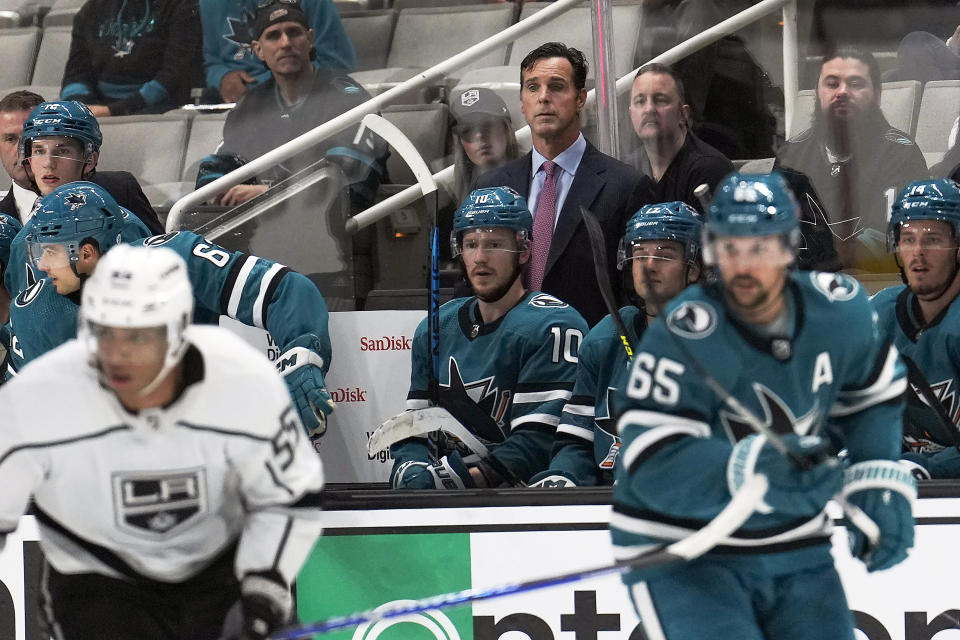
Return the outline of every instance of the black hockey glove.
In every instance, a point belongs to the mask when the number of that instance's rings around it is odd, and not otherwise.
[[[303,424],[312,442],[316,441],[324,435],[327,425],[327,417],[336,407],[326,387],[323,373],[324,359],[319,355],[320,347],[319,339],[314,334],[304,334],[285,346],[286,350],[276,361],[277,370],[283,375]]]
[[[875,547],[869,544],[863,532],[858,529],[851,520],[847,524],[849,541],[852,554],[862,560],[870,572],[890,568],[905,559],[914,542],[914,519],[912,513],[912,506],[916,499],[916,481],[909,468],[897,461],[883,460],[872,460],[852,465],[844,474],[843,496],[847,502],[860,508],[879,528],[880,537]]]
[[[786,515],[800,517],[812,517],[821,511],[829,500],[840,491],[843,483],[843,470],[837,459],[831,456],[824,457],[828,450],[828,442],[816,436],[800,436],[796,434],[788,434],[783,437],[784,442],[799,455],[814,460],[823,459],[808,469],[801,469],[789,458],[772,447],[762,435],[751,435],[738,442],[734,447],[727,464],[727,477],[729,490],[733,495],[753,474],[761,474],[767,477],[769,486],[763,500],[756,510],[760,513],[775,512]]]
[[[242,630],[237,640],[264,640],[288,622],[292,611],[292,598],[289,588],[279,580],[279,576],[272,573],[264,574],[248,574],[241,583],[241,592]]]

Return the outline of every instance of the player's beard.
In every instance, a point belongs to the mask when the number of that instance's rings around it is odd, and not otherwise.
[[[960,258],[956,258],[953,263],[950,273],[941,281],[924,285],[910,285],[910,289],[917,297],[926,301],[932,301],[938,299],[948,291],[958,276],[960,269],[958,262]]]
[[[521,273],[521,269],[519,264],[519,260],[516,260],[511,270],[511,275],[505,279],[502,283],[486,293],[475,292],[476,297],[480,300],[487,303],[495,303],[505,296]]]
[[[778,303],[779,298],[783,292],[785,284],[785,277],[767,289],[756,278],[745,276],[735,276],[729,283],[724,286],[724,294],[727,300],[738,314],[746,316],[761,313],[767,308]],[[739,282],[755,283],[755,292],[749,299],[743,300],[737,297],[732,290],[732,284]]]

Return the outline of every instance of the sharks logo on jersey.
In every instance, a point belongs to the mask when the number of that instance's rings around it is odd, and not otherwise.
[[[33,302],[39,295],[43,289],[47,280],[44,278],[31,284],[23,291],[19,293],[15,299],[14,304],[18,307],[25,307]]]
[[[715,329],[717,325],[717,318],[715,310],[710,305],[695,301],[686,301],[681,304],[667,316],[667,326],[672,332],[684,337],[692,339],[701,339],[710,335]]]
[[[168,472],[115,472],[112,477],[114,504],[118,527],[128,532],[153,538],[166,536],[206,511],[208,507],[208,500],[204,468]]]
[[[850,300],[857,295],[859,288],[858,282],[854,279],[844,274],[826,272],[810,271],[810,278],[815,287],[825,295],[832,301],[845,301]]]
[[[164,234],[157,235],[144,239],[143,246],[150,247],[158,247],[166,244],[174,238],[181,232],[175,231]]]
[[[566,303],[548,294],[541,293],[531,298],[528,304],[533,307],[548,308],[564,308],[568,306]]]
[[[784,434],[793,432],[803,435],[808,435],[814,432],[820,416],[819,408],[816,404],[803,416],[795,417],[788,405],[775,393],[764,385],[755,381],[752,386],[763,411],[763,425],[775,433]],[[720,411],[720,418],[724,428],[731,442],[736,442],[758,431],[750,425],[755,418],[744,413],[734,412],[725,409]]]
[[[459,366],[455,357],[451,356],[449,360],[449,384],[440,386],[447,393],[456,396],[466,397],[493,419],[499,429],[499,433],[487,433],[479,423],[470,425],[482,437],[491,442],[499,442],[503,440],[506,434],[504,427],[504,418],[510,402],[511,394],[510,390],[505,390],[501,393],[496,383],[495,376],[489,376],[478,380],[464,381]]]
[[[941,403],[954,424],[960,424],[960,411],[956,405],[956,392],[953,378],[949,378],[929,385],[935,396]],[[918,393],[918,397],[923,397]]]

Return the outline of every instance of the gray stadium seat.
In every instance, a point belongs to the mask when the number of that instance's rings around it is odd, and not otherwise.
[[[181,180],[190,185],[188,190],[192,190],[195,183],[198,169],[201,158],[208,154],[214,153],[222,140],[223,125],[228,112],[222,113],[197,115],[192,118],[184,158]]]
[[[916,81],[900,81],[883,83],[881,97],[881,109],[891,126],[907,133],[912,137],[916,129],[917,119],[920,106],[920,83]],[[799,91],[794,104],[794,121],[789,134],[792,137],[812,126],[815,101],[815,93],[813,89]]]
[[[515,8],[512,2],[492,4],[472,5],[444,8],[421,8],[407,9],[399,13],[385,68],[356,72],[351,75],[375,95],[413,76],[419,71],[432,66],[505,29],[513,22]],[[463,67],[468,69],[504,64],[505,48],[496,50]]]
[[[3,63],[0,67],[0,88],[4,91],[10,87],[30,84],[40,39],[40,30],[35,27],[0,30],[0,59]]]
[[[394,0],[392,7],[395,11],[399,11],[411,8],[427,8],[450,7],[479,4],[483,4],[487,0]]]
[[[932,81],[927,83],[924,88],[918,115],[915,139],[930,166],[942,160],[948,148],[948,137],[955,120],[960,113],[960,80],[949,80],[947,81]]]
[[[101,119],[100,124],[104,139],[97,168],[104,170],[123,170],[131,172],[139,181],[151,203],[164,204],[179,197],[184,157],[190,121],[188,116],[179,113],[164,116],[158,115],[120,116]]]
[[[341,14],[341,20],[354,47],[357,59],[356,69],[360,71],[372,69],[380,69],[386,66],[396,14],[392,9],[353,12]]]
[[[391,105],[381,111],[382,116],[400,129],[413,143],[427,164],[444,157],[447,145],[449,121],[448,107],[444,104],[423,104],[419,105]],[[391,182],[395,184],[413,184],[416,180],[406,163],[395,153],[391,153],[387,165]]]
[[[36,63],[33,69],[31,84],[40,85],[52,85],[61,86],[65,68],[69,53],[72,36],[70,26],[44,27]]]

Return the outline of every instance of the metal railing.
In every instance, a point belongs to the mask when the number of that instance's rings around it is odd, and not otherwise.
[[[177,230],[184,209],[204,202],[231,187],[276,165],[342,130],[359,122],[367,114],[375,112],[398,96],[423,87],[499,47],[509,43],[557,16],[581,4],[582,0],[558,0],[552,4],[501,32],[422,72],[383,93],[269,152],[178,200],[171,209],[166,222],[167,230]],[[793,119],[793,98],[798,90],[797,0],[764,0],[681,43],[649,61],[672,64],[778,10],[783,11],[784,113],[788,132]],[[353,233],[416,201],[424,195],[420,184],[415,184],[353,216],[347,223],[347,231]],[[616,90],[618,95],[630,90],[637,68],[617,79]],[[453,165],[432,175],[437,184],[452,185]],[[522,146],[530,146],[530,128],[525,126],[516,131],[517,142]],[[591,90],[586,98],[588,106],[595,101],[595,91]]]

